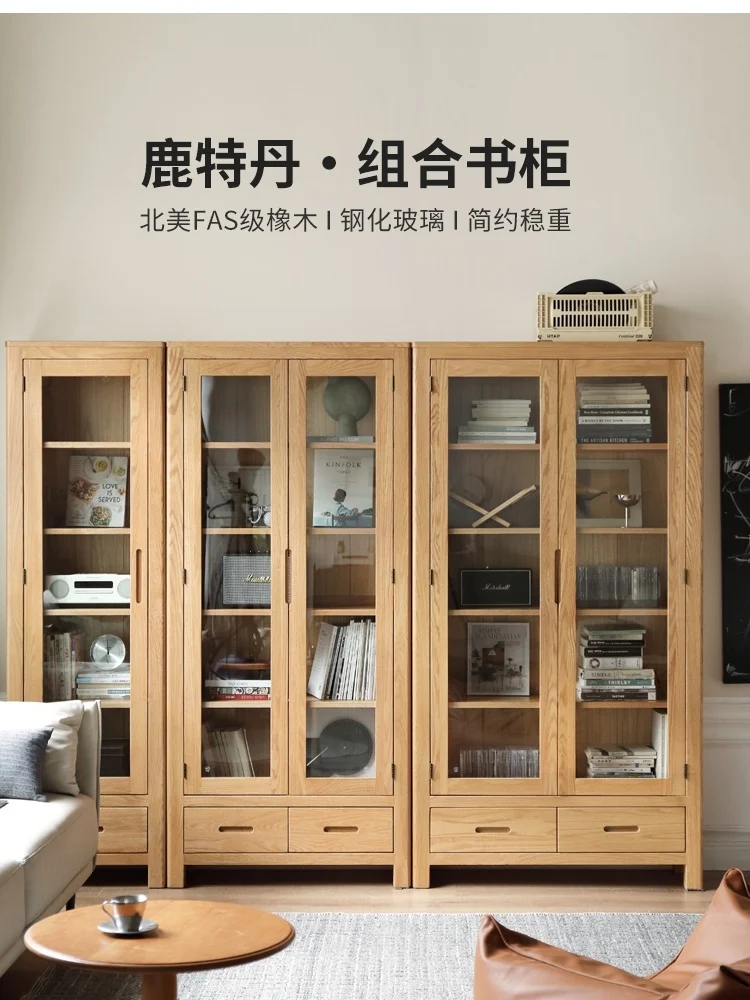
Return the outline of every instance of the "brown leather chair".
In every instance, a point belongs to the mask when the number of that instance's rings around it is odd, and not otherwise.
[[[707,910],[678,956],[661,971],[648,978],[638,977],[609,965],[569,953],[503,927],[491,917],[485,917],[480,930],[475,963],[474,1000],[592,1000],[746,1000],[750,1000],[750,891],[741,871],[734,869],[726,873]]]

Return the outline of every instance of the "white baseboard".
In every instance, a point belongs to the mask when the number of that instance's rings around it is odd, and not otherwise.
[[[745,786],[750,768],[750,697],[740,696],[708,698],[704,703],[703,765],[704,777],[704,805],[703,828],[704,868],[714,870],[725,870],[731,867],[750,869],[750,797],[740,790]]]

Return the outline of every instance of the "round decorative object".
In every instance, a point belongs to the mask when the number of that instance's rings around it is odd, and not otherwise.
[[[599,279],[584,279],[584,280],[573,282],[560,289],[556,294],[586,294],[594,292],[598,292],[606,294],[623,294],[624,289],[610,282]]]
[[[330,376],[322,397],[324,409],[331,418],[338,421],[338,431],[341,436],[357,436],[357,421],[363,418],[370,410],[372,399],[370,388],[361,378],[353,376]]]
[[[331,722],[323,728],[319,736],[320,755],[316,763],[317,767],[334,775],[354,775],[360,772],[369,764],[372,757],[374,742],[370,730],[356,719],[341,718]]]
[[[126,654],[126,648],[122,638],[112,634],[104,634],[94,640],[90,648],[90,657],[92,662],[102,669],[114,669],[124,662]]]
[[[271,511],[268,507],[263,514],[262,520],[265,526],[270,527],[271,525]]]

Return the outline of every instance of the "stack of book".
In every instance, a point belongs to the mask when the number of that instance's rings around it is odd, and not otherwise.
[[[656,752],[652,746],[626,745],[587,746],[585,752],[587,763],[587,776],[595,778],[655,778]]]
[[[352,621],[347,625],[337,626],[324,622],[320,624],[316,646],[307,687],[308,694],[317,699],[330,700],[373,700],[375,696],[375,676],[376,628],[374,620]]]
[[[83,701],[94,700],[129,700],[131,695],[131,681],[130,664],[123,663],[113,670],[97,669],[95,664],[82,664],[83,669],[76,675],[76,692],[78,699]]]
[[[504,443],[535,444],[537,439],[536,430],[529,425],[531,406],[531,400],[503,399],[485,399],[473,401],[470,422],[458,428],[458,443]]]
[[[244,662],[238,656],[230,659],[223,659],[213,665],[208,677],[204,681],[204,698],[209,701],[271,701],[270,663],[266,662]]]
[[[506,746],[501,748],[461,749],[459,759],[459,777],[508,777],[512,778],[539,777],[539,747],[522,747]]]
[[[45,701],[68,700],[75,698],[76,674],[77,662],[80,656],[79,651],[80,631],[61,622],[59,624],[45,628],[44,639],[43,695]]]
[[[202,761],[204,777],[256,777],[245,728],[239,726],[212,726],[206,723],[202,727]]]
[[[613,628],[599,627],[583,627],[579,641],[579,664],[577,686],[577,701],[603,701],[656,700],[656,685],[654,669],[643,668],[643,658],[646,630],[636,625],[628,627]]]
[[[603,443],[608,444],[647,443],[652,440],[650,395],[645,385],[639,382],[617,383],[578,382],[577,443]]]

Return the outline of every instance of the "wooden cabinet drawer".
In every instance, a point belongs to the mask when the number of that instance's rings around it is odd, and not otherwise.
[[[148,853],[148,807],[104,808],[100,809],[99,821],[98,854]]]
[[[579,808],[559,808],[558,813],[558,850],[563,853],[610,852],[683,852],[685,848],[685,811],[684,807],[596,808],[583,807]]]
[[[393,851],[393,809],[386,807],[341,808],[332,807],[328,808],[289,808],[289,852],[328,853],[388,853]]]
[[[186,853],[285,853],[288,846],[288,812],[286,808],[246,808],[242,807],[214,808],[189,807],[184,809],[184,849]]]
[[[512,809],[514,808],[486,807],[432,808],[430,816],[430,850],[437,853],[468,852],[555,852],[557,848],[557,818],[555,808]]]

